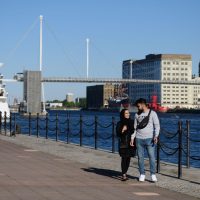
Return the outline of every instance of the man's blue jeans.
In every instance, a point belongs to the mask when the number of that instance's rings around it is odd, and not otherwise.
[[[152,138],[144,139],[142,139],[136,138],[136,144],[138,155],[138,160],[139,170],[140,174],[144,174],[145,175],[144,157],[144,152],[146,148],[147,150],[147,151],[149,159],[150,166],[150,170],[151,176],[153,173],[154,175],[156,171],[155,168],[155,146],[152,140]]]

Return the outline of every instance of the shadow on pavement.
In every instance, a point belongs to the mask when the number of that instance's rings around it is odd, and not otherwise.
[[[97,168],[92,167],[90,168],[82,168],[83,171],[96,174],[109,177],[114,179],[121,180],[121,174],[122,176],[121,172],[107,169]],[[137,177],[128,175],[127,174],[128,178],[132,179],[136,179],[135,180],[139,178]]]

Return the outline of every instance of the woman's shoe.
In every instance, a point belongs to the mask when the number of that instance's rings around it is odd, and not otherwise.
[[[120,180],[124,181],[127,181],[128,179],[126,175],[122,175],[122,179]]]

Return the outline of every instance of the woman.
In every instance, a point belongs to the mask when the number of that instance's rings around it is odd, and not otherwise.
[[[134,146],[130,146],[131,136],[132,133],[134,133],[134,121],[130,118],[130,114],[128,110],[129,109],[123,109],[120,113],[120,120],[117,124],[116,129],[117,136],[119,137],[119,153],[121,157],[121,161],[122,177],[122,181],[126,181],[128,179],[127,177],[127,173],[130,163],[131,156],[132,157],[134,157],[136,153],[135,144]]]

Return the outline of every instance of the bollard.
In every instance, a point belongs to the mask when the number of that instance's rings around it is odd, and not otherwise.
[[[80,115],[80,146],[82,146],[82,139],[83,135],[82,130],[82,115]]]
[[[5,111],[4,116],[4,134],[7,135],[7,113]]]
[[[29,136],[31,136],[31,113],[29,111]]]
[[[179,137],[178,139],[179,143],[178,160],[178,177],[179,179],[182,178],[182,121],[179,121],[178,123]]]
[[[187,136],[187,165],[186,163],[188,169],[189,167],[190,169],[190,122],[188,119],[186,122]]]
[[[95,116],[95,128],[94,132],[95,130],[94,134],[95,138],[94,137],[95,141],[95,149],[97,149],[97,143],[98,137],[97,128],[98,122],[97,124],[98,120],[97,116]]]
[[[48,139],[48,112],[46,115],[46,139]]]
[[[2,133],[2,112],[0,112],[0,133]]]
[[[56,141],[58,141],[58,114],[56,112]]]
[[[116,118],[112,117],[112,153],[116,152],[115,151],[115,119]]]
[[[160,139],[158,136],[157,150],[157,173],[161,172],[160,171]]]
[[[36,126],[38,127],[36,127],[37,131],[37,137],[39,137],[39,113],[37,113],[36,124],[37,122]]]
[[[9,122],[10,128],[10,136],[11,138],[13,134],[12,133],[12,115],[11,117],[12,113],[10,113],[10,118]]]

